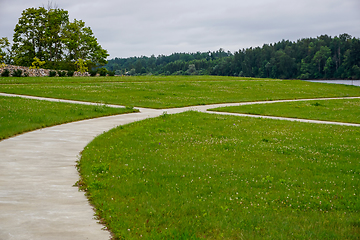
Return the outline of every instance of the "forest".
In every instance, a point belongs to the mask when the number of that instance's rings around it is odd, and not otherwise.
[[[292,79],[360,79],[360,39],[345,33],[338,36],[332,37],[325,34],[315,38],[306,38],[295,41],[283,40],[272,44],[265,44],[261,47],[250,48],[239,50],[233,53],[220,49],[216,51],[189,53],[174,53],[168,56],[163,55],[147,57],[146,56],[125,58],[117,58],[109,60],[105,67],[109,71],[113,71],[117,75],[208,75],[231,76],[254,77],[269,78]]]

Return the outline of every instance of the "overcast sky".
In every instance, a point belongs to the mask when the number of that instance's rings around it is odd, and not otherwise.
[[[101,46],[108,51],[110,55],[109,59],[117,57],[146,56],[163,54],[168,55],[175,52],[199,52],[214,51],[222,48],[226,51],[234,52],[243,48],[261,46],[265,43],[271,43],[281,41],[282,39],[294,41],[302,38],[315,37],[325,34],[332,36],[347,33],[356,38],[360,38],[360,0],[175,0],[52,0],[58,7],[69,11],[70,20],[76,19],[85,21],[86,25],[91,27]],[[23,10],[32,7],[48,6],[48,0],[0,0],[0,37],[7,37],[12,40],[14,28]]]

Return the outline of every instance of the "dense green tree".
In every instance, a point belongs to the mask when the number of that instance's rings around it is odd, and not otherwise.
[[[21,16],[14,30],[12,51],[14,56],[14,64],[25,66],[30,66],[34,57],[46,62],[45,66],[46,68],[75,70],[75,63],[78,59],[82,59],[87,62],[89,67],[94,67],[106,64],[108,55],[107,51],[103,49],[98,43],[90,27],[86,27],[83,21],[74,19],[74,22],[69,22],[69,18],[68,11],[56,8],[55,9],[49,8],[48,10],[43,7],[38,8],[29,8],[23,11]]]
[[[310,70],[309,63],[306,63],[304,59],[301,60],[300,75],[299,74],[298,78],[303,79],[310,79]]]
[[[46,41],[45,32],[47,17],[47,11],[44,7],[37,8],[29,8],[23,11],[18,23],[14,30],[15,32],[13,36],[13,50],[15,58],[14,59],[15,64],[19,65],[30,66],[34,57],[44,60],[46,51]]]
[[[333,59],[331,57],[327,57],[329,58],[327,59],[324,67],[325,77],[330,78],[331,78],[332,74],[333,76],[334,64],[335,66]]]
[[[47,22],[45,36],[46,34],[46,41],[48,51],[46,55],[46,59],[56,67],[63,59],[64,51],[62,43],[63,37],[63,30],[66,25],[69,21],[68,11],[61,9],[50,9],[47,13]]]
[[[319,77],[321,77],[323,72],[326,61],[330,56],[331,52],[331,50],[327,47],[321,46],[320,50],[316,52],[313,58],[313,60],[314,64],[318,67],[318,71],[317,73]]]
[[[353,65],[355,66],[352,66],[351,72],[352,76],[351,75],[352,79],[360,79],[360,67],[357,65]]]
[[[73,62],[74,60],[81,59],[88,62],[88,67],[94,67],[98,64],[102,65],[106,64],[106,58],[108,55],[107,51],[101,48],[96,39],[90,27],[86,27],[84,22],[80,20],[75,19],[73,23],[69,22],[65,27],[63,31],[63,37],[62,41],[65,46],[65,50],[67,53],[66,58],[67,62]]]
[[[140,74],[144,73],[143,70],[143,64],[141,59],[138,59],[135,63],[135,69],[136,73],[140,73]]]

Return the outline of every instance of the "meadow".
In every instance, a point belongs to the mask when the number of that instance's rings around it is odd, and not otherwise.
[[[167,108],[230,102],[242,102],[266,100],[332,97],[359,96],[359,89],[353,86],[313,83],[295,80],[252,79],[231,77],[205,76],[144,76],[142,77],[121,77],[93,78],[89,77],[67,78],[43,78],[38,82],[33,78],[0,78],[0,92],[32,95],[37,96],[59,98],[129,106],[156,108]]]
[[[312,119],[317,120],[332,121],[354,123],[360,123],[360,99],[335,99],[333,100],[321,100],[309,101],[289,102],[279,103],[261,104],[247,105],[232,107],[227,107],[211,109],[211,111],[241,113],[259,115],[274,116],[296,118]]]
[[[4,97],[0,96],[0,140],[19,134],[37,129],[74,121],[110,115],[127,113],[136,111],[138,111],[130,108],[113,108],[103,105],[97,105],[91,106],[87,105],[53,102],[44,101],[14,97]]]
[[[97,210],[97,217],[114,233],[114,239],[358,239],[360,232],[359,212],[360,208],[359,188],[360,184],[360,148],[358,144],[360,136],[360,128],[290,122],[285,121],[217,115],[193,112],[174,115],[163,115],[159,118],[147,120],[116,128],[96,138],[84,150],[78,166],[82,177],[79,184]]]
[[[96,212],[96,217],[110,229],[114,239],[358,239],[360,234],[359,201],[360,173],[359,163],[360,155],[360,128],[219,115],[193,112],[172,115],[164,114],[160,117],[117,127],[95,138],[84,150],[78,164],[81,177],[76,184],[84,191]],[[71,78],[0,78],[0,92],[12,93],[142,107],[165,108],[214,103],[290,99],[355,96],[360,96],[359,87],[314,83],[292,80],[253,79],[229,77],[195,76],[179,76],[159,77],[147,76],[143,77]],[[327,120],[357,122],[358,100],[338,100],[316,101],[279,105],[275,103],[260,105],[251,105],[253,114],[263,114],[309,118],[315,118],[326,111]],[[14,98],[8,104],[9,98],[0,98],[1,116],[14,125],[22,125],[30,119],[42,119],[53,114],[60,115],[87,115],[84,110],[77,110],[73,103],[68,110],[64,104]],[[91,112],[99,112],[100,106],[84,106]],[[303,109],[302,115],[294,115],[295,109]],[[235,108],[226,111],[239,111]],[[24,122],[15,122],[21,118]]]

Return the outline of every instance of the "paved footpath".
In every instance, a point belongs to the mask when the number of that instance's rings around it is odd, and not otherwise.
[[[96,136],[117,126],[161,115],[165,111],[169,114],[173,114],[191,110],[213,113],[206,110],[217,107],[239,105],[252,103],[232,103],[159,110],[154,109],[138,108],[141,112],[80,121],[37,130],[0,141],[0,240],[8,240],[12,239],[21,240],[46,240],[50,239],[55,240],[78,240],[91,239],[95,240],[110,239],[109,231],[101,230],[103,226],[94,221],[94,212],[83,193],[78,191],[78,187],[72,187],[79,178],[75,165],[80,153],[89,142]],[[330,122],[294,119],[300,121],[333,124],[342,124]],[[55,101],[83,103],[76,101],[49,99]],[[215,113],[243,116],[243,114]],[[0,94],[4,96],[18,96],[20,95]],[[344,124],[354,126],[360,126],[360,124]],[[252,117],[262,117],[264,116],[245,115]],[[284,120],[295,120],[287,118],[280,118]],[[270,102],[255,102],[258,104]],[[45,97],[41,100],[50,100]],[[28,97],[30,98],[41,99],[36,97]]]

